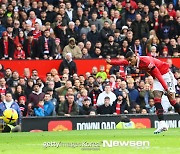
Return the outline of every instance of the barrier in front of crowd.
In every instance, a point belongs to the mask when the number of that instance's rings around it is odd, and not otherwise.
[[[75,116],[67,117],[63,116],[55,117],[24,117],[22,120],[22,130],[23,132],[27,132],[32,130],[53,131],[75,130],[83,130],[104,129],[116,129],[116,125],[120,122],[123,115],[98,115],[96,116]],[[127,115],[128,118],[135,123],[135,127],[138,128],[157,128],[159,121],[158,123],[157,117],[155,114],[143,115],[137,114],[129,115],[131,114]],[[180,128],[180,116],[177,114],[165,114],[166,123],[168,124],[169,128]]]
[[[23,75],[24,68],[28,68],[31,70],[35,69],[38,71],[39,77],[45,77],[46,73],[51,71],[50,70],[53,68],[58,69],[60,64],[63,61],[61,60],[11,60],[13,61],[5,60],[0,60],[0,64],[4,65],[4,68],[10,68],[14,71],[15,70],[19,72],[20,76],[24,76]],[[73,60],[76,62],[78,72],[76,73],[80,74],[84,74],[83,75],[87,72],[91,72],[93,66],[96,66],[99,70],[100,66],[101,65],[105,65],[103,66],[107,67],[107,63],[106,63],[105,59],[77,59]],[[172,61],[175,66],[179,68],[180,68],[179,58],[172,58]],[[166,58],[159,58],[160,60],[165,61],[168,59]]]

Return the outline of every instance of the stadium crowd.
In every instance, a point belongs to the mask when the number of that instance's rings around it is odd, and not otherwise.
[[[29,68],[24,68],[24,75],[20,76],[18,72],[9,68],[4,69],[4,65],[0,65],[0,87],[1,101],[12,104],[13,100],[19,105],[23,116],[49,116],[62,115],[66,116],[77,115],[114,114],[143,113],[155,113],[155,109],[152,90],[153,86],[153,78],[143,72],[131,67],[117,66],[112,66],[108,71],[105,66],[93,67],[92,72],[88,72],[84,75],[77,74],[77,69],[76,64],[72,59],[81,58],[118,58],[123,59],[128,50],[132,50],[139,55],[146,55],[156,57],[179,57],[180,39],[180,0],[176,0],[172,1],[168,0],[159,1],[151,0],[139,0],[135,1],[131,0],[120,1],[114,0],[109,1],[81,0],[76,1],[50,0],[43,1],[37,0],[32,1],[28,0],[21,1],[10,0],[12,1],[0,0],[0,59],[15,59],[64,59],[59,67],[59,70],[53,69],[45,75],[45,78],[41,79],[38,75],[38,71],[35,69],[30,72]],[[173,66],[171,59],[166,59],[178,82],[176,89],[176,99],[179,104],[180,101],[180,76],[179,69]],[[173,112],[172,107],[165,105],[165,112]],[[13,99],[8,99],[11,92]],[[165,95],[162,102],[167,102]]]

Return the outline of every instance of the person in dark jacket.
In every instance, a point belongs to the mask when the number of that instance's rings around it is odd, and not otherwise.
[[[58,71],[60,75],[63,75],[63,72],[64,68],[68,68],[69,70],[69,75],[71,76],[75,73],[77,73],[77,69],[76,64],[72,59],[72,54],[71,53],[67,53],[64,60],[62,61],[59,67],[59,70]]]
[[[0,40],[0,59],[8,59],[12,60],[14,53],[14,44],[13,40],[8,37],[8,35],[7,31],[4,31],[2,34],[2,38]]]
[[[97,110],[97,114],[113,114],[114,112],[113,108],[110,104],[110,99],[107,95],[104,99],[104,104],[98,107]]]
[[[105,21],[104,23],[104,27],[101,29],[100,34],[100,39],[102,42],[102,44],[106,43],[108,41],[108,37],[111,35],[113,35],[113,32],[111,28],[110,29],[110,25],[109,22]]]
[[[68,94],[67,99],[66,98],[65,102],[61,103],[59,106],[58,115],[65,116],[78,115],[79,113],[78,105],[75,103],[74,96],[73,94]]]
[[[114,114],[118,114],[116,115],[120,114],[123,114],[128,113],[129,109],[129,106],[128,106],[126,98],[124,98],[122,92],[117,95],[117,99],[114,101],[112,107],[113,105]]]
[[[23,48],[25,52],[26,58],[29,59],[38,59],[40,55],[38,54],[40,54],[38,50],[38,41],[34,39],[32,30],[31,33],[30,31],[27,35],[27,39],[24,40]]]
[[[38,41],[40,56],[40,58],[47,59],[48,59],[52,60],[55,52],[55,41],[54,39],[50,37],[50,32],[47,28],[44,32],[44,35],[40,37],[39,37]]]
[[[83,102],[83,106],[79,108],[79,115],[89,115],[91,111],[95,111],[95,109],[90,105],[91,103],[90,97],[89,99],[88,97],[84,99]]]
[[[95,24],[93,24],[91,25],[91,29],[87,34],[87,40],[91,42],[93,47],[94,45],[95,47],[96,42],[97,43],[99,39],[99,31],[98,33],[97,28]]]
[[[142,16],[140,14],[136,14],[136,20],[133,21],[131,26],[133,33],[134,38],[136,38],[143,39],[141,38],[145,35],[143,34],[147,34],[148,38],[149,36],[149,28],[148,24],[144,21],[142,20]]]
[[[119,44],[114,42],[114,36],[113,35],[109,35],[108,40],[108,42],[104,44],[103,49],[103,55],[104,57],[109,56],[113,58],[116,58],[119,54],[120,56],[120,49]]]

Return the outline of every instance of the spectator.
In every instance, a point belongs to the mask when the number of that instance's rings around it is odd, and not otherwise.
[[[113,102],[113,106],[112,104],[114,110],[114,114],[120,115],[118,114],[124,114],[128,113],[129,107],[126,100],[123,96],[121,92],[117,97],[117,99]]]
[[[88,52],[88,49],[84,47],[83,46],[82,53],[82,58],[85,59],[90,59],[91,57]]]
[[[66,97],[68,98],[64,101],[66,102],[63,102],[59,108],[58,115],[65,116],[78,115],[79,114],[79,110],[77,105],[76,104],[74,100],[74,95],[70,94]]]
[[[101,22],[101,26],[102,28],[105,21],[109,22],[110,26],[112,23],[111,19],[108,18],[108,14],[107,11],[103,11],[102,17],[101,17],[99,21]]]
[[[154,97],[153,93],[150,89],[150,85],[149,84],[145,84],[145,85],[144,89],[139,92],[139,103],[141,108],[145,108],[145,107],[149,106],[149,99],[153,99]]]
[[[31,79],[27,79],[27,85],[25,89],[25,93],[27,100],[30,94],[31,92],[32,94],[33,88],[33,80]]]
[[[20,96],[18,102],[21,112],[21,115],[25,117],[26,115],[27,117],[27,111],[26,98],[25,96]]]
[[[45,116],[44,113],[44,101],[39,101],[39,104],[38,102],[37,106],[34,107],[34,114],[35,116],[44,117]]]
[[[97,110],[97,114],[102,114],[100,115],[107,114],[113,114],[114,112],[112,105],[111,107],[110,98],[107,96],[103,99],[104,103],[105,104],[103,104],[99,106],[98,106]]]
[[[46,116],[50,116],[55,115],[55,107],[52,101],[51,96],[49,93],[46,93],[44,97],[44,115]]]
[[[15,92],[13,97],[16,102],[18,102],[20,97],[23,96],[25,97],[25,95],[23,87],[21,85],[17,85],[19,86],[15,87]]]
[[[18,85],[19,79],[19,73],[16,71],[15,70],[12,74],[12,76],[8,82],[7,83],[8,86],[11,87],[16,87]]]
[[[93,46],[98,42],[99,38],[99,31],[98,33],[97,28],[95,24],[91,24],[91,29],[87,34],[87,40],[91,42]],[[91,53],[90,52],[90,54],[91,54]]]
[[[36,15],[34,11],[30,11],[29,14],[29,18],[30,19],[26,20],[26,24],[28,24],[32,27],[31,30],[32,30],[36,29],[34,27],[36,22],[39,23],[40,27],[42,26],[42,23],[40,19],[36,17]]]
[[[100,39],[103,45],[108,41],[108,37],[111,35],[113,35],[113,31],[111,30],[109,22],[105,21],[104,24],[104,25],[100,32]]]
[[[55,52],[55,41],[54,39],[50,37],[50,33],[49,30],[46,29],[44,32],[44,35],[40,37],[39,37],[38,41],[39,45],[39,48],[40,58],[52,60]]]
[[[95,106],[93,107],[97,108],[97,101],[99,94],[103,91],[101,91],[98,83],[96,81],[93,85],[93,88],[90,92],[88,96],[91,98],[92,106]]]
[[[33,33],[32,31],[27,34],[27,39],[24,40],[24,44],[23,48],[25,52],[26,58],[29,59],[39,59],[40,55],[40,53],[38,49],[38,41],[34,39]]]
[[[89,26],[89,24],[88,20],[85,20],[83,24],[83,26],[80,31],[80,35],[85,34],[87,35],[88,33],[91,29]]]
[[[58,71],[60,75],[63,75],[63,72],[64,68],[68,68],[69,70],[69,75],[71,76],[75,73],[77,73],[77,69],[76,64],[72,59],[72,54],[70,53],[66,53],[64,60],[62,61],[59,67],[59,70]]]
[[[101,23],[97,18],[98,17],[96,12],[93,12],[91,18],[90,20],[89,18],[89,24],[91,25],[95,25],[97,29],[98,33],[102,28]]]
[[[139,93],[137,89],[135,89],[134,84],[134,80],[135,79],[131,78],[127,81],[128,83],[128,87],[129,95],[130,103],[132,108],[136,106],[136,104],[139,104]],[[139,113],[139,110],[138,111]]]
[[[0,78],[4,78],[5,76],[5,70],[3,65],[1,63],[0,66]]]
[[[100,76],[101,77],[103,81],[107,79],[107,75],[105,71],[105,66],[101,65],[100,68],[100,73],[99,71],[96,75],[96,79],[97,78]]]
[[[103,105],[104,103],[104,99],[107,95],[110,99],[110,104],[111,106],[116,99],[116,95],[111,91],[111,88],[109,84],[106,84],[105,86],[105,90],[101,93],[99,95],[97,101],[97,106]]]
[[[113,35],[109,35],[108,38],[108,42],[104,44],[103,49],[103,57],[109,56],[113,58],[115,58],[119,56],[120,54],[120,49],[119,44],[114,42],[114,36]]]
[[[88,96],[88,91],[85,89],[84,89],[80,90],[81,91],[77,94],[77,98],[76,102],[80,108],[81,107],[83,106],[83,100],[86,98],[90,99]]]
[[[14,59],[25,59],[25,53],[23,49],[21,48],[23,48],[21,44],[20,43],[16,45],[16,48],[14,52]]]
[[[32,93],[29,94],[28,99],[28,104],[31,103],[32,103],[32,106],[37,106],[38,102],[43,100],[43,99],[45,95],[43,92],[40,92],[40,88],[39,84],[35,84],[33,85],[33,89]]]
[[[87,21],[87,17],[84,15],[83,11],[84,10],[80,7],[77,8],[77,13],[75,14],[74,15],[73,21],[79,20],[80,21],[80,25],[81,27],[86,19]]]
[[[92,111],[96,111],[95,110],[91,105],[91,100],[88,98],[84,98],[83,102],[83,106],[79,108],[79,115],[90,115],[91,110]]]
[[[155,109],[154,103],[154,99],[152,98],[150,99],[149,100],[149,105],[147,106],[146,107],[148,113],[155,113],[156,107]]]
[[[11,88],[6,85],[6,80],[4,78],[0,78],[0,94],[1,96],[7,94],[5,93],[10,92],[11,93],[12,92]],[[1,99],[1,101],[2,101],[2,100]]]
[[[5,80],[8,81],[11,79],[12,75],[12,70],[10,68],[6,68],[5,73]]]
[[[21,111],[19,105],[13,100],[12,95],[11,93],[7,92],[5,95],[5,99],[1,101],[3,102],[1,103],[0,104],[0,116],[2,116],[4,111],[5,110],[11,108],[17,111],[18,115],[18,119],[17,123],[20,124],[21,124]]]
[[[64,95],[65,96],[67,92],[68,88],[72,87],[72,82],[69,80],[68,79],[65,83],[65,85],[55,89],[55,92],[56,90],[58,97],[60,95]]]
[[[149,29],[148,24],[144,21],[142,20],[142,16],[140,14],[136,14],[136,20],[133,21],[131,26],[132,28],[134,38],[137,38],[142,39],[143,35],[146,34],[147,34],[148,38],[149,36]]]
[[[70,38],[69,40],[69,44],[68,45],[64,47],[63,52],[62,54],[65,59],[65,55],[68,53],[71,53],[72,54],[72,58],[82,58],[82,53],[79,47],[76,45],[75,40],[74,38]]]
[[[2,34],[2,38],[0,40],[0,58],[3,59],[7,59],[12,60],[14,52],[14,45],[13,40],[8,37],[8,35],[7,31],[4,31]]]

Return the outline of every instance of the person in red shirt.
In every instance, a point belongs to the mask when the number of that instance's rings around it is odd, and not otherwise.
[[[16,48],[14,54],[14,59],[25,59],[25,53],[22,49],[22,46],[19,42],[16,46]]]
[[[180,114],[180,106],[177,102],[176,104],[175,95],[175,86],[177,82],[172,72],[170,71],[169,66],[166,62],[163,62],[155,58],[147,56],[138,56],[132,51],[128,51],[125,57],[127,59],[121,60],[113,60],[107,59],[106,62],[112,65],[130,65],[145,71],[154,77],[153,92],[154,96],[154,100],[156,109],[156,113],[160,122],[158,127],[154,132],[155,134],[163,132],[168,130],[168,128],[164,120],[163,112],[163,108],[161,104],[161,99],[163,94],[166,94],[172,106],[174,106],[175,110]]]

